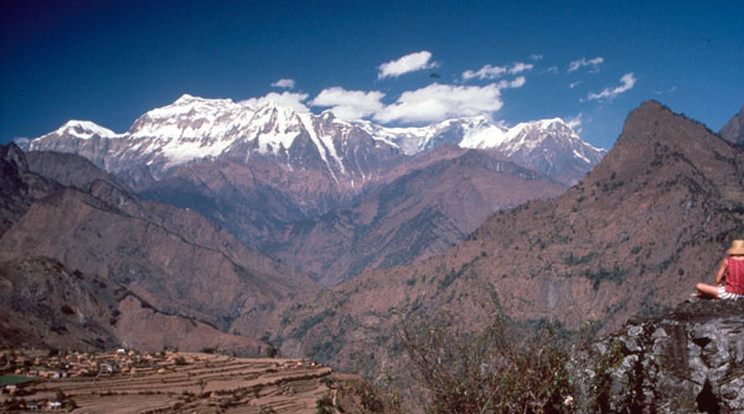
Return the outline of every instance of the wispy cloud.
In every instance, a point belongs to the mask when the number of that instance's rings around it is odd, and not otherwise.
[[[378,91],[371,91],[367,92],[346,90],[340,87],[333,87],[322,90],[310,103],[312,106],[331,107],[331,111],[340,118],[353,120],[363,118],[375,114],[383,109],[383,105],[381,101],[385,94]]]
[[[579,113],[578,115],[573,118],[567,120],[566,123],[569,127],[575,131],[575,132],[580,133],[582,132],[582,123],[583,113]]]
[[[262,106],[269,102],[275,102],[277,105],[289,107],[298,112],[310,112],[309,108],[303,103],[308,98],[308,94],[300,93],[294,93],[286,91],[280,94],[275,92],[271,92],[262,97],[249,99],[241,102],[241,104],[256,107]]]
[[[529,57],[530,59],[534,61],[538,61],[542,60],[544,56],[541,54],[531,54]]]
[[[604,62],[604,57],[597,57],[592,59],[588,60],[584,58],[570,62],[568,69],[568,73],[574,72],[584,67],[589,67],[589,72],[594,73],[599,72],[599,65]]]
[[[577,81],[569,84],[569,88],[572,89],[583,83],[583,81]]]
[[[675,85],[665,90],[659,90],[655,91],[655,94],[658,95],[664,95],[673,93],[677,91],[678,87]]]
[[[620,78],[621,85],[614,88],[604,88],[601,92],[597,93],[589,93],[586,99],[589,100],[594,100],[611,99],[633,88],[637,80],[632,72],[624,75]]]
[[[510,81],[504,80],[500,81],[497,85],[498,89],[517,88],[521,87],[526,83],[526,79],[524,76],[520,76]]]
[[[398,77],[404,74],[412,72],[431,68],[436,66],[436,62],[430,62],[432,55],[430,51],[421,51],[406,55],[396,60],[384,63],[378,66],[378,79],[381,79],[389,77]]]
[[[489,64],[485,65],[477,71],[467,70],[462,73],[462,77],[465,81],[475,78],[482,79],[494,79],[509,74],[516,74],[530,70],[535,66],[527,63],[517,62],[509,66],[493,66]]]
[[[295,86],[295,81],[294,79],[290,79],[282,78],[275,82],[271,83],[272,87],[288,89],[293,89]]]

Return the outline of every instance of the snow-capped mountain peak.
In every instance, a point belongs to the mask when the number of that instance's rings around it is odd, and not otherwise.
[[[117,134],[111,130],[96,124],[90,121],[75,120],[68,121],[52,133],[60,136],[67,135],[81,139],[89,139],[96,135],[102,138],[112,138],[117,136]]]
[[[388,158],[392,156],[410,156],[445,145],[454,145],[464,148],[497,150],[519,162],[552,176],[570,163],[577,163],[579,171],[586,171],[602,158],[604,151],[587,144],[560,118],[521,123],[509,128],[484,116],[451,119],[430,125],[415,127],[386,127],[367,121],[348,121],[339,118],[329,110],[317,115],[307,112],[300,112],[275,102],[250,100],[237,103],[230,99],[210,99],[184,94],[171,104],[150,110],[138,118],[126,133],[119,134],[88,121],[70,121],[54,132],[31,141],[29,150],[50,150],[88,154],[101,166],[111,169],[127,169],[134,164],[145,165],[156,178],[172,167],[203,159],[214,159],[224,156],[247,163],[255,155],[275,158],[290,169],[303,169],[310,165],[324,165],[334,179],[359,173],[359,177],[368,177],[368,168],[377,168],[371,160]],[[95,136],[107,142],[86,147],[82,142]],[[74,139],[74,144],[64,142]]]

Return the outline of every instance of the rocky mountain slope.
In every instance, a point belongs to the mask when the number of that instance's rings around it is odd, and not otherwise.
[[[30,152],[49,151],[80,154],[137,189],[146,198],[202,213],[238,237],[242,242],[333,285],[368,268],[384,268],[419,261],[463,239],[490,213],[532,199],[551,198],[564,189],[560,184],[576,183],[605,153],[584,142],[560,119],[524,123],[508,129],[480,117],[450,120],[422,128],[388,128],[363,121],[347,122],[328,112],[316,116],[269,103],[259,107],[227,100],[211,100],[185,95],[172,104],[143,114],[126,133],[119,134],[85,121],[70,121],[54,132],[28,142]],[[401,189],[409,180],[416,180],[417,189],[411,188],[395,200],[411,210],[403,217],[385,209],[386,200],[374,200]],[[467,149],[484,153],[478,156],[490,165],[514,165],[504,169],[477,167]],[[399,230],[403,221],[416,217],[427,222],[427,227],[411,226]],[[468,215],[452,207],[458,204],[472,206]],[[524,173],[525,167],[545,174]],[[457,192],[450,190],[459,183]]]
[[[595,321],[606,331],[620,326],[631,314],[653,314],[680,301],[699,280],[712,280],[725,245],[744,234],[744,150],[723,140],[701,125],[676,114],[657,102],[650,101],[631,112],[616,145],[586,179],[554,200],[531,202],[512,210],[494,214],[467,240],[418,265],[368,272],[309,301],[293,305],[275,317],[281,328],[272,332],[272,340],[281,344],[285,354],[313,355],[342,367],[368,367],[375,374],[393,358],[397,316],[417,312],[431,315],[444,307],[467,321],[486,316],[499,307],[516,320],[537,323],[541,320],[561,321],[568,329],[584,322]],[[236,318],[234,327],[250,326],[251,317]]]
[[[212,343],[241,352],[257,352],[259,341],[224,333],[231,319],[245,313],[258,313],[275,307],[278,302],[298,292],[312,292],[316,287],[314,282],[245,247],[233,237],[197,214],[142,200],[115,183],[99,179],[92,181],[75,175],[88,161],[50,153],[33,155],[44,159],[44,170],[52,176],[66,178],[71,185],[81,185],[85,188],[67,187],[30,170],[38,160],[29,162],[13,144],[2,148],[2,180],[16,185],[3,187],[3,223],[9,223],[0,238],[0,255],[3,303],[11,304],[5,329],[16,334],[3,336],[14,345],[82,343],[92,334],[96,337],[95,344],[126,343],[151,348],[164,345],[194,347]],[[44,333],[55,327],[70,338],[46,338]],[[30,324],[24,315],[39,318],[36,324]],[[174,326],[182,326],[178,335],[169,335]]]
[[[296,263],[326,285],[335,285],[369,268],[388,268],[402,264],[414,263],[443,252],[452,245],[464,239],[495,211],[511,208],[537,197],[553,198],[565,191],[565,187],[494,152],[462,149],[454,147],[442,147],[424,156],[437,158],[415,169],[384,185],[365,193],[356,199],[354,205],[336,209],[312,221],[293,223],[285,233],[283,244],[269,252],[287,263]]]

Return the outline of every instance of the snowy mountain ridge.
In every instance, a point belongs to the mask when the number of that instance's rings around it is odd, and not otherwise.
[[[139,117],[125,133],[119,134],[89,121],[70,121],[55,131],[30,141],[27,148],[32,151],[46,150],[77,153],[90,159],[108,171],[115,172],[137,165],[147,165],[155,178],[174,167],[199,160],[226,156],[246,162],[254,156],[279,158],[291,169],[305,165],[310,157],[320,158],[333,178],[346,177],[352,180],[369,176],[356,158],[368,158],[361,150],[377,152],[384,157],[394,154],[410,156],[448,144],[464,148],[495,149],[523,163],[531,157],[555,157],[555,149],[560,149],[562,163],[570,159],[588,171],[606,152],[585,142],[560,118],[521,123],[509,129],[482,116],[447,120],[422,127],[385,127],[366,121],[347,121],[337,118],[330,110],[317,115],[307,112],[301,112],[269,102],[259,106],[227,99],[206,99],[185,94],[169,105],[151,110]],[[544,172],[554,167],[554,160],[542,160]],[[540,170],[539,166],[526,162],[527,166]]]

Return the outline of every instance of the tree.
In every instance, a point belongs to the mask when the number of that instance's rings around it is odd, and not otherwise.
[[[278,354],[279,351],[272,345],[271,344],[267,347],[266,352],[266,354],[268,358],[275,358]]]

